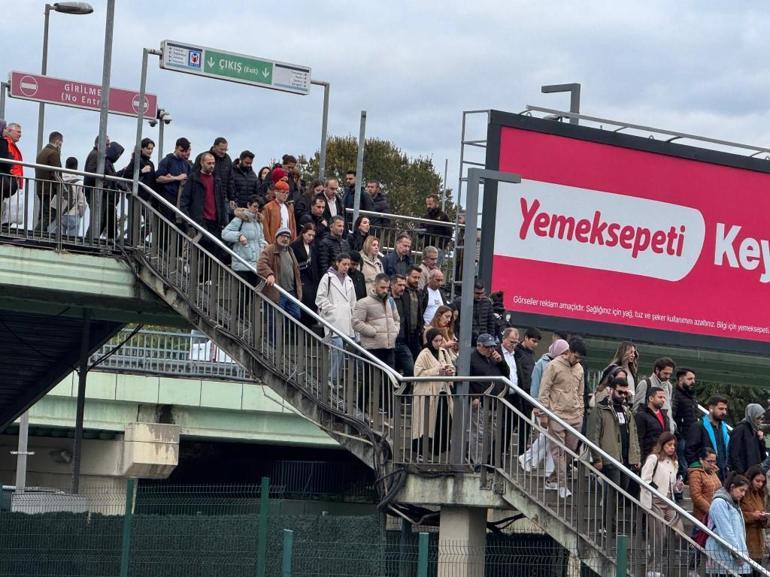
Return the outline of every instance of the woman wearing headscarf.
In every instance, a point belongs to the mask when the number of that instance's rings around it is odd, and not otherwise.
[[[759,429],[765,412],[762,406],[754,402],[746,406],[745,418],[737,424],[731,433],[728,448],[728,466],[731,471],[743,474],[752,466],[762,463],[766,456],[766,451],[763,438],[763,432]]]
[[[427,435],[430,445],[428,449],[434,457],[447,450],[450,433],[450,421],[453,403],[451,395],[451,383],[437,380],[428,382],[415,382],[412,419],[412,445],[418,456],[422,454],[422,441]],[[433,327],[426,333],[427,343],[414,362],[414,376],[451,376],[455,374],[455,369],[450,356],[444,348],[444,337],[439,329]]]

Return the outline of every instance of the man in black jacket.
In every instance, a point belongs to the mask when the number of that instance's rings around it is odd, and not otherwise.
[[[670,425],[668,413],[663,407],[665,403],[665,391],[661,388],[652,386],[648,388],[647,395],[647,403],[645,407],[640,407],[635,416],[636,426],[639,439],[639,445],[641,452],[641,463],[643,463],[652,450],[660,435],[664,432],[670,430]]]
[[[228,215],[227,204],[221,180],[215,175],[215,159],[213,154],[206,152],[201,155],[200,162],[200,168],[193,171],[188,178],[181,195],[180,204],[180,210],[215,237],[220,238],[221,232],[228,221]],[[225,261],[225,255],[214,242],[207,237],[203,237],[200,244],[221,260]],[[196,234],[196,230],[187,233]]]
[[[401,297],[404,302],[405,332],[406,342],[415,360],[422,349],[422,333],[424,328],[422,302],[420,292],[418,288],[420,273],[420,268],[412,266],[407,270],[406,281],[406,289]]]
[[[340,215],[331,218],[329,230],[329,234],[325,236],[318,246],[316,253],[320,274],[324,275],[335,261],[338,254],[343,252],[348,254],[350,251],[349,246],[346,240],[342,237],[344,230],[344,218]]]
[[[233,194],[233,199],[237,207],[247,207],[251,197],[258,194],[259,183],[258,178],[252,167],[253,165],[254,153],[248,150],[244,150],[239,156],[238,161],[233,164],[232,172]],[[263,201],[265,197],[261,197]]]
[[[494,318],[492,301],[486,296],[483,281],[476,279],[474,287],[473,303],[472,338],[472,345],[475,345],[478,335],[485,333],[495,335],[497,330],[497,325]],[[455,328],[455,334],[459,335],[461,308],[461,297],[457,297],[451,307],[459,312]]]
[[[452,228],[451,224],[444,225],[436,224],[429,224],[425,226],[426,234],[426,244],[435,246],[444,251],[452,236]],[[435,194],[430,194],[426,199],[426,212],[423,218],[430,220],[445,222],[449,223],[449,218],[445,212],[441,210],[439,197]]]
[[[688,465],[685,452],[687,436],[690,428],[697,420],[700,413],[697,400],[695,396],[695,374],[693,370],[682,367],[676,370],[676,384],[673,391],[671,416],[676,426],[678,467],[679,475],[686,479]]]
[[[765,411],[761,405],[752,403],[746,406],[745,418],[737,424],[731,433],[728,452],[729,456],[729,467],[732,471],[743,475],[752,466],[762,463],[766,456],[766,450],[764,442],[764,434],[760,429]]]
[[[698,462],[701,449],[707,447],[713,449],[717,455],[717,464],[719,468],[719,478],[724,481],[728,463],[729,434],[725,423],[728,407],[728,401],[726,397],[719,395],[714,395],[707,402],[708,414],[698,419],[688,432],[685,450],[687,464]]]
[[[225,197],[226,201],[235,201],[233,188],[232,173],[233,163],[231,157],[227,154],[228,150],[228,141],[223,137],[216,137],[212,146],[208,152],[215,158],[215,166],[213,174],[220,180],[222,191]],[[202,153],[195,159],[195,169],[199,168],[204,154],[207,153]]]
[[[406,277],[400,274],[396,274],[391,277],[391,295],[396,305],[400,320],[400,326],[399,333],[396,339],[395,348],[395,368],[405,376],[413,376],[414,372],[414,358],[407,342],[407,313],[405,301],[402,297],[406,289],[407,284]]]
[[[502,356],[496,349],[497,341],[491,334],[485,333],[478,336],[475,350],[471,353],[470,364],[470,376],[495,377],[509,377],[509,368]],[[484,434],[484,423],[479,414],[482,403],[482,396],[492,382],[475,381],[470,383],[470,392],[472,396],[471,407],[469,442],[469,449],[471,461],[476,465],[482,464],[489,455],[483,455],[482,447]],[[504,383],[495,383],[492,393],[497,395],[504,391]],[[499,424],[493,422],[491,426],[495,427]]]

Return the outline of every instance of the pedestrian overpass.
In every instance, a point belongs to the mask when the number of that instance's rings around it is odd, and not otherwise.
[[[435,435],[449,444],[448,452],[432,451],[428,431],[413,427],[415,421],[428,421],[428,404],[413,397],[409,384],[420,379],[405,379],[342,334],[345,348],[333,350],[328,341],[283,312],[261,289],[247,285],[205,248],[219,242],[168,204],[177,217],[173,223],[156,207],[164,201],[148,189],[144,190],[150,201],[112,187],[111,181],[93,193],[119,209],[117,233],[111,238],[72,238],[26,226],[0,230],[0,260],[11,268],[0,279],[3,292],[2,337],[21,356],[3,359],[6,378],[0,386],[0,430],[9,424],[126,323],[185,324],[201,332],[252,376],[375,471],[382,510],[417,523],[427,511],[440,510],[439,548],[462,544],[464,575],[483,575],[483,548],[488,509],[516,509],[600,576],[614,574],[620,561],[629,575],[688,575],[691,566],[704,560],[701,549],[688,535],[639,505],[638,499],[604,477],[592,464],[553,438],[549,439],[573,458],[565,483],[570,495],[563,498],[548,488],[541,473],[523,470],[518,463],[517,444],[501,433],[518,429],[529,416],[487,391],[479,410],[471,410],[471,398],[454,394],[454,410]],[[330,353],[343,357],[340,379],[330,387]],[[735,557],[750,564],[740,552],[710,560],[731,575],[728,565]],[[553,420],[568,426],[520,389],[516,391]],[[484,433],[474,440],[468,434],[472,420]],[[617,464],[623,476],[636,477],[607,454],[604,461]],[[685,520],[698,524],[686,511],[668,502]],[[592,444],[575,431],[587,447]]]

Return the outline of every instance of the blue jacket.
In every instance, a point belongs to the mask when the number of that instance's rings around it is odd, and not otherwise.
[[[746,539],[745,524],[742,512],[738,504],[736,504],[726,489],[721,488],[714,495],[709,511],[709,528],[726,542],[730,544],[731,548],[749,557]],[[747,562],[737,559],[724,547],[709,536],[705,547],[708,558],[705,571],[710,574],[732,572],[739,574],[751,574],[751,567]]]
[[[530,391],[529,395],[536,399],[539,397],[539,390],[543,372],[550,361],[553,359],[546,353],[536,362],[532,372]]]
[[[234,217],[221,233],[222,238],[225,242],[232,243],[232,251],[255,267],[262,251],[267,244],[264,238],[261,224],[256,219],[246,208],[236,208]],[[236,271],[243,271],[252,270],[245,266],[237,259],[233,259],[232,268]],[[247,238],[247,245],[242,245],[238,240],[242,234]]]

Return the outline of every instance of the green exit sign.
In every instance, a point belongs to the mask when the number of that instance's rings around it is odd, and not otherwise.
[[[161,46],[162,53],[160,64],[161,68],[201,76],[267,88],[297,94],[306,95],[310,92],[311,78],[311,69],[307,66],[292,64],[230,52],[224,50],[199,46],[194,44],[165,40]]]
[[[203,54],[204,73],[228,78],[243,82],[263,84],[268,86],[272,85],[273,69],[273,63],[263,60],[206,49]]]

